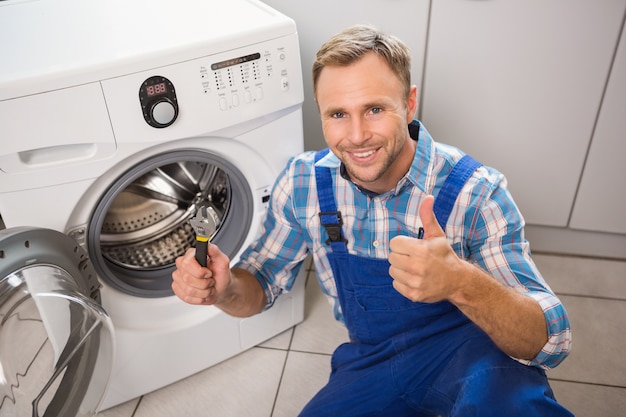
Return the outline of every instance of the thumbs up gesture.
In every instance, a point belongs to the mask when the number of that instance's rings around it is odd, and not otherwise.
[[[393,285],[396,290],[406,297],[413,301],[428,302],[436,302],[449,299],[456,289],[457,280],[454,276],[461,272],[462,268],[461,262],[448,243],[444,232],[440,226],[433,211],[434,197],[429,195],[424,200],[420,206],[419,213],[424,230],[423,239],[405,236],[398,236],[392,239],[390,243],[391,252],[389,256],[390,267],[389,272],[394,281]]]

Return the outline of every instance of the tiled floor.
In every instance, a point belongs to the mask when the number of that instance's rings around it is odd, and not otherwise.
[[[330,309],[311,270],[308,275],[305,320],[301,324],[265,343],[211,368],[170,386],[100,413],[99,417],[230,417],[295,417],[298,412],[325,382],[328,376],[330,355],[336,346],[347,339],[345,330],[333,320]],[[593,417],[623,417],[626,406],[626,262],[544,255],[534,255],[537,263],[555,291],[559,293],[571,317],[574,334],[574,348],[570,357],[559,367],[549,373],[557,399],[578,416]]]

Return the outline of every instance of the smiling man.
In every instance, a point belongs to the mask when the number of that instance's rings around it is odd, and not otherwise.
[[[381,194],[394,189],[397,183],[408,171],[413,160],[416,144],[408,135],[407,125],[411,122],[417,106],[415,86],[406,91],[400,80],[393,72],[382,57],[374,53],[369,53],[350,66],[327,66],[317,73],[315,94],[321,115],[323,130],[326,142],[331,150],[343,163],[348,174],[353,182],[366,189]]]
[[[396,38],[366,26],[353,26],[330,39],[318,52],[313,67],[314,90],[328,149],[318,152],[307,152],[292,159],[275,183],[261,237],[245,251],[236,267],[229,269],[229,259],[215,246],[209,247],[210,261],[208,268],[199,267],[192,250],[178,260],[172,288],[181,299],[194,304],[213,304],[234,315],[247,316],[271,307],[277,296],[291,288],[297,272],[307,255],[312,253],[319,281],[334,310],[335,317],[347,326],[351,342],[339,346],[333,354],[330,380],[302,411],[301,416],[572,416],[554,398],[543,369],[558,365],[568,354],[572,341],[566,312],[533,263],[523,229],[524,221],[507,189],[505,177],[495,169],[481,165],[455,148],[434,142],[422,124],[413,119],[417,106],[417,89],[410,81],[410,56],[406,45]]]

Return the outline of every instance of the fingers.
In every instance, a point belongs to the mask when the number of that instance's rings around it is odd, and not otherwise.
[[[407,255],[411,254],[414,250],[416,244],[415,241],[416,239],[408,236],[400,235],[393,237],[390,241],[390,249],[391,251],[390,256],[394,254]]]
[[[424,268],[427,264],[427,253],[425,253],[424,242],[412,237],[404,236],[396,236],[390,242],[390,247],[391,251],[388,258],[390,265],[389,273],[395,280],[404,280],[416,275],[422,275],[424,272]]]
[[[215,280],[213,277],[213,272],[208,268],[200,266],[195,258],[195,249],[188,249],[184,255],[176,259],[176,268],[172,274],[172,289],[177,296],[182,300],[190,304],[210,304],[215,297]]]

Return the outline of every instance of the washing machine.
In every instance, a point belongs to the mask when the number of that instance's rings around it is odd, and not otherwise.
[[[294,21],[257,0],[133,0],[8,0],[0,3],[0,103],[0,215],[6,227],[0,235],[0,416],[43,415],[89,415],[152,391],[200,371],[256,345],[299,323],[303,318],[304,278],[270,310],[248,319],[233,318],[212,307],[187,305],[174,296],[170,287],[175,258],[195,243],[195,235],[189,221],[201,206],[211,206],[219,221],[212,239],[235,263],[244,248],[259,235],[273,182],[290,157],[303,150],[302,115],[303,88],[297,33]]]

